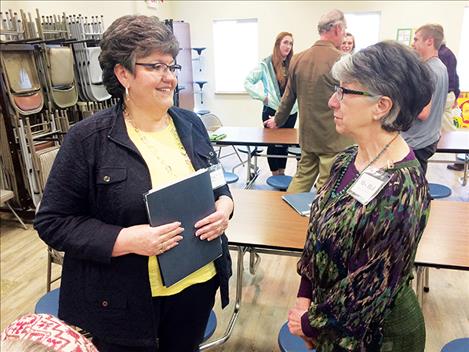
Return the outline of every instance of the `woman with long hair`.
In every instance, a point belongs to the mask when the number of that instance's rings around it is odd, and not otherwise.
[[[253,99],[259,100],[263,102],[262,118],[263,122],[274,116],[279,106],[288,81],[288,70],[291,59],[293,55],[293,37],[291,33],[287,32],[282,32],[277,35],[274,46],[272,55],[263,59],[256,68],[251,71],[245,80],[245,89]],[[287,158],[268,158],[269,167],[273,175],[284,175]],[[282,128],[293,128],[296,122],[298,109],[296,103],[291,111],[289,118]],[[267,155],[287,155],[287,147],[269,146],[267,150]],[[261,81],[263,88],[262,92],[258,92],[257,85]]]

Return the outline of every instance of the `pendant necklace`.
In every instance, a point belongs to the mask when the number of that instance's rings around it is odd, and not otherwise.
[[[139,129],[138,129],[133,120],[132,116],[129,111],[125,108],[123,112],[125,120],[129,122],[132,127],[139,138],[145,146],[153,152],[152,155],[157,159],[159,163],[163,168],[166,174],[170,175],[174,179],[180,178],[176,174],[171,165],[167,163],[164,159],[160,157],[160,152],[146,135]],[[186,164],[191,168],[193,167],[191,162],[184,147],[181,142],[174,125],[171,121],[170,117],[166,112],[165,118],[169,121],[168,124],[169,129],[172,136],[176,142],[178,147],[178,150],[181,154]]]
[[[396,140],[399,135],[399,133],[391,139],[376,156],[376,157],[371,160],[362,171],[357,174],[340,192],[336,192],[341,183],[343,178],[349,167],[354,155],[350,155],[347,166],[343,168],[331,192],[330,198],[335,198],[340,196],[344,194],[348,189],[358,178],[364,171],[380,158],[392,143]]]

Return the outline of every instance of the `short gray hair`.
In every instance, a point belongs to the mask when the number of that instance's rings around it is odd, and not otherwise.
[[[346,21],[343,12],[339,10],[335,9],[327,13],[322,16],[321,17],[318,23],[318,33],[320,34],[325,33],[331,30],[335,25],[340,24],[344,26],[346,26]]]
[[[392,101],[393,105],[388,115],[381,119],[382,128],[387,131],[405,131],[409,129],[419,113],[430,101],[433,90],[433,82],[431,74],[426,64],[419,59],[413,50],[395,41],[384,41],[368,47],[352,55],[344,55],[332,68],[331,72],[334,78],[340,81],[350,83],[355,82],[360,84],[372,94],[389,97]]]
[[[165,54],[169,54],[175,59],[179,51],[179,44],[176,38],[167,25],[160,21],[157,17],[141,16],[134,16],[128,15],[116,19],[104,33],[100,44],[102,51],[99,57],[99,62],[103,72],[103,83],[110,94],[115,97],[122,98],[124,90],[114,73],[114,67],[118,64],[120,64],[132,73],[134,73],[136,59],[144,57],[149,55],[155,51]]]

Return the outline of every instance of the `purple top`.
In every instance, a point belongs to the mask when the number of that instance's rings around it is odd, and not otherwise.
[[[448,48],[447,48],[445,44],[442,44],[438,52],[439,58],[444,64],[447,68],[449,81],[449,85],[448,92],[454,92],[456,99],[457,99],[460,93],[459,84],[459,78],[457,74],[456,68],[457,64],[457,60],[453,52]]]
[[[354,159],[350,163],[344,176],[337,190],[338,193],[347,186],[359,173],[354,164]],[[312,285],[311,281],[306,278],[307,277],[302,276],[301,279],[297,297],[302,297],[311,299]],[[307,312],[302,315],[301,320],[301,324],[303,332],[306,336],[314,338],[318,336],[318,330],[311,327],[308,318],[308,314]],[[414,153],[412,149],[410,149],[409,153],[400,161],[398,163],[410,161],[416,158]]]

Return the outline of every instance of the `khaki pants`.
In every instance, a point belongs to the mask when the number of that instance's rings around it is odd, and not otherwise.
[[[447,99],[444,112],[443,115],[442,121],[442,125],[441,129],[443,132],[447,132],[457,130],[457,127],[454,125],[452,113],[452,104],[453,106],[455,100],[455,96],[454,92],[449,92],[447,96]]]
[[[325,154],[321,153],[307,152],[303,150],[301,152],[301,156],[296,173],[289,186],[287,191],[291,193],[309,192],[316,181],[316,189],[318,189],[325,183],[329,176],[331,167],[338,153],[327,153]]]

